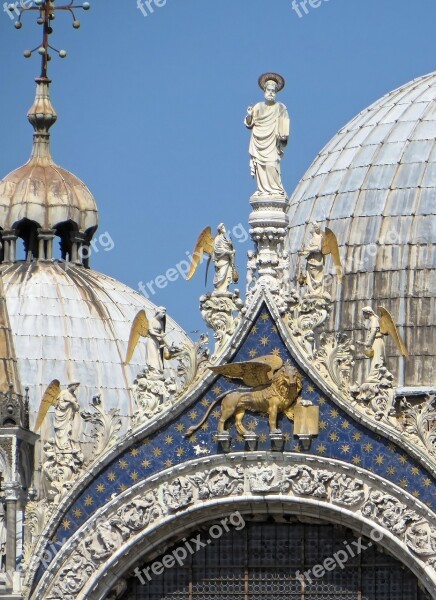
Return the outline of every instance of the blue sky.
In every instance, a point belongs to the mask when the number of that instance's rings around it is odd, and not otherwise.
[[[279,99],[287,105],[292,119],[292,135],[282,167],[285,186],[290,194],[320,149],[348,120],[382,95],[412,79],[434,70],[436,7],[434,0],[320,0],[320,6],[300,18],[289,0],[170,0],[144,17],[133,0],[94,0],[91,11],[79,15],[83,27],[75,32],[67,15],[57,16],[52,44],[69,52],[67,60],[54,59],[51,64],[52,99],[60,118],[51,133],[54,160],[84,180],[96,197],[100,211],[100,234],[108,232],[115,245],[110,252],[97,243],[91,266],[136,288],[141,280],[145,285],[184,259],[203,227],[224,221],[231,229],[240,224],[248,231],[249,198],[255,189],[248,170],[249,132],[242,126],[247,106],[262,98],[256,79],[263,71],[279,71],[288,82]],[[33,77],[39,73],[38,57],[25,61],[21,51],[38,46],[40,32],[32,15],[27,15],[22,30],[16,31],[7,13],[0,12],[0,72],[2,82],[0,100],[0,177],[27,160],[31,147],[31,129],[25,117],[34,95]],[[198,298],[205,288],[203,271],[190,284],[180,278],[150,297],[157,305],[166,305],[170,314],[189,332],[205,328],[198,311]],[[251,243],[235,242],[240,269],[245,277],[245,254]]]

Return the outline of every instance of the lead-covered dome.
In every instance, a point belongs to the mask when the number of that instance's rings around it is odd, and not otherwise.
[[[128,366],[124,362],[132,323],[139,310],[144,309],[149,317],[154,316],[156,307],[141,294],[112,278],[84,267],[53,261],[35,261],[1,265],[0,269],[15,351],[19,376],[23,387],[29,387],[31,422],[33,428],[41,399],[46,388],[53,379],[58,379],[63,386],[74,380],[80,381],[79,398],[85,407],[96,394],[102,394],[105,409],[119,408],[125,418],[136,411],[130,390],[135,378],[147,363],[145,345],[140,341]],[[179,325],[167,317],[167,344],[192,344]]]
[[[429,386],[433,383],[436,366],[436,143],[436,72],[415,80],[388,94],[355,117],[322,150],[303,177],[292,196],[289,213],[290,225],[288,244],[297,265],[297,255],[310,235],[310,223],[315,221],[332,229],[337,236],[346,273],[341,288],[333,278],[331,293],[336,301],[329,328],[346,330],[357,339],[363,339],[363,325],[362,308],[368,304],[385,306],[394,316],[412,356],[405,364],[392,344],[388,342],[389,363],[401,386]],[[363,370],[363,361],[359,361],[359,370]]]

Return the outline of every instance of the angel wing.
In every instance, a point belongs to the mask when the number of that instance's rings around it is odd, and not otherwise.
[[[404,357],[408,358],[410,355],[403,341],[398,332],[397,328],[393,319],[390,313],[383,307],[379,307],[380,319],[380,332],[385,335],[390,335],[393,339],[397,347],[400,352]]]
[[[60,384],[59,380],[54,379],[49,385],[45,391],[40,405],[36,421],[35,428],[35,432],[39,429],[43,422],[45,418],[47,413],[51,406],[56,406],[59,395],[61,391]]]
[[[196,244],[193,254],[189,272],[186,278],[187,282],[193,277],[198,267],[202,260],[205,253],[211,256],[213,252],[215,239],[212,233],[211,227],[206,227],[201,233],[198,238]]]
[[[136,316],[132,324],[129,339],[125,362],[126,366],[131,360],[134,352],[140,337],[147,337],[149,332],[149,323],[148,319],[144,310],[141,310]]]
[[[270,383],[275,372],[282,367],[283,362],[280,357],[273,355],[269,355],[261,357],[245,362],[233,363],[225,365],[213,367],[208,367],[214,372],[220,374],[229,379],[241,379],[247,386],[256,387]]]
[[[323,237],[322,242],[322,251],[323,255],[327,255],[331,254],[336,270],[337,275],[340,282],[342,281],[342,277],[343,269],[340,257],[338,242],[336,236],[332,230],[326,227]]]

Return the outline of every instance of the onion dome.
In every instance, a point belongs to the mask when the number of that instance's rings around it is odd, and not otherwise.
[[[341,287],[335,277],[329,292],[336,301],[329,329],[342,329],[357,339],[364,339],[362,309],[365,305],[382,306],[390,310],[411,354],[410,360],[401,359],[393,343],[388,342],[388,365],[402,387],[432,386],[436,366],[436,158],[436,72],[413,81],[388,94],[355,117],[320,152],[298,185],[291,199],[288,245],[296,265],[299,259],[297,255],[310,235],[310,223],[317,222],[332,229],[337,237],[346,274]],[[365,361],[360,360],[356,375],[361,380]]]
[[[44,77],[36,79],[37,85],[35,101],[28,114],[28,118],[34,129],[33,147],[31,157],[27,163],[5,177],[0,183],[0,225],[3,242],[4,261],[13,263],[16,259],[16,239],[21,238],[24,243],[26,258],[53,259],[53,240],[56,235],[60,238],[61,258],[81,263],[83,253],[88,257],[89,252],[81,252],[81,246],[88,246],[98,225],[98,212],[95,200],[86,185],[73,174],[55,164],[50,154],[50,129],[58,118],[50,100],[49,90],[50,80]]]

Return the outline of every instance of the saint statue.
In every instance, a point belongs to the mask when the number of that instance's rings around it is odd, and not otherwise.
[[[215,267],[215,275],[213,280],[215,293],[227,293],[232,282],[237,278],[234,259],[235,255],[235,251],[231,240],[227,235],[225,225],[222,223],[218,225],[217,234],[214,240],[214,244],[212,257]]]
[[[249,150],[251,158],[250,164],[252,176],[257,179],[257,190],[255,194],[260,196],[267,195],[287,197],[281,179],[280,162],[284,154],[284,149],[287,144],[290,133],[290,120],[286,106],[276,101],[276,94],[284,88],[285,84],[283,77],[274,73],[266,73],[259,78],[259,85],[265,94],[265,101],[248,107],[245,124],[252,132]]]
[[[54,420],[55,440],[56,449],[66,454],[73,453],[80,453],[81,451],[79,440],[81,424],[77,417],[80,412],[80,406],[76,397],[75,392],[81,383],[78,382],[71,382],[66,389],[61,391],[58,396],[55,408]]]

